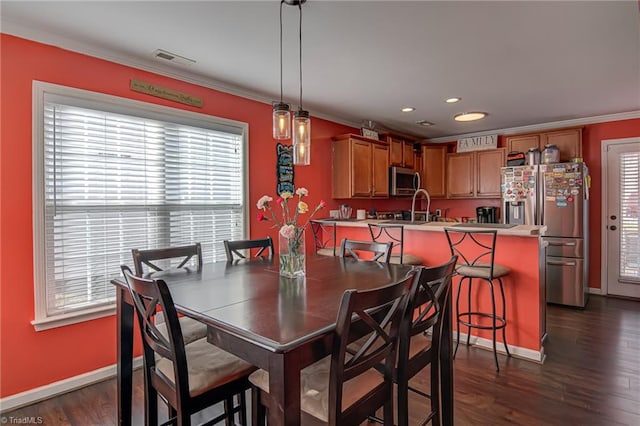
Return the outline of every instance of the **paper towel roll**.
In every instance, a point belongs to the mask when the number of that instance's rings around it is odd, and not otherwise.
[[[366,210],[364,209],[358,209],[357,212],[357,218],[358,220],[362,220],[366,219]]]

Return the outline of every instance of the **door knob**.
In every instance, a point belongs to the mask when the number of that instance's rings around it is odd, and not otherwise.
[[[618,228],[614,225],[613,225],[609,227],[609,229],[614,231]]]
[[[617,216],[613,215],[611,216],[610,217],[611,220],[616,220],[617,218]]]

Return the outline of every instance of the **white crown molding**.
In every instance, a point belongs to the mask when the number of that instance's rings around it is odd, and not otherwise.
[[[117,373],[117,364],[113,364],[99,369],[64,379],[59,381],[2,398],[0,400],[0,408],[3,413],[28,405],[65,393],[114,377]],[[141,368],[143,364],[142,357],[137,357],[133,359],[133,369]]]
[[[430,143],[440,143],[456,141],[461,138],[476,136],[481,136],[493,134],[506,135],[541,131],[564,127],[570,127],[598,123],[631,119],[640,118],[640,111],[626,112],[567,120],[523,126],[472,133],[463,134],[434,138],[427,138]]]
[[[161,75],[251,100],[271,105],[274,100],[239,86],[231,85],[218,80],[207,78],[195,73],[166,66],[152,59],[146,60],[129,55],[117,54],[110,50],[98,48],[89,44],[53,33],[22,25],[10,20],[2,20],[2,33],[7,34],[48,45],[112,62]],[[358,123],[328,114],[316,112],[310,109],[310,113],[313,117],[356,128],[361,127]]]

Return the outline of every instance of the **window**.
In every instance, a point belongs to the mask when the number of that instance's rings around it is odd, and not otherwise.
[[[34,209],[36,312],[35,326],[38,330],[113,313],[115,289],[110,280],[120,276],[120,264],[131,264],[131,249],[174,246],[201,242],[205,261],[225,260],[223,239],[242,239],[245,235],[246,173],[246,124],[105,95],[36,82],[33,89],[36,96],[34,119]]]

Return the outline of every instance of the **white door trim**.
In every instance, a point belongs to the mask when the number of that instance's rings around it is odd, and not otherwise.
[[[600,230],[601,238],[601,295],[608,295],[607,266],[607,255],[608,249],[606,232],[607,226],[608,200],[604,195],[608,187],[607,174],[607,156],[608,147],[612,145],[636,143],[640,143],[640,137],[632,137],[628,138],[602,140],[601,147],[601,226]]]

